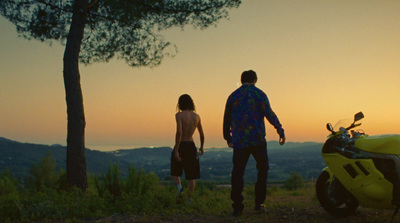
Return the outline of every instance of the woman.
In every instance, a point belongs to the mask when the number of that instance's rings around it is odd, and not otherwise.
[[[199,115],[195,111],[195,107],[192,99],[188,94],[184,94],[179,97],[177,108],[178,111],[175,116],[177,125],[174,150],[171,155],[171,176],[177,187],[178,191],[178,197],[183,191],[180,177],[185,170],[185,177],[188,182],[188,203],[190,203],[195,187],[195,179],[200,178],[200,168],[197,149],[193,140],[193,135],[197,127],[200,137],[200,143],[199,155],[203,155],[204,151],[203,149],[204,143],[204,135]]]

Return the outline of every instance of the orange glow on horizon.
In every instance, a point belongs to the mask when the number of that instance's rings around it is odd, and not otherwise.
[[[230,20],[221,20],[217,27],[200,30],[190,28],[165,30],[161,33],[166,39],[177,45],[179,51],[175,57],[165,59],[158,68],[132,68],[123,62],[114,60],[110,62],[80,67],[86,122],[86,147],[99,148],[103,145],[134,146],[173,146],[175,134],[175,114],[178,97],[185,93],[191,95],[202,120],[206,138],[205,147],[227,147],[222,135],[222,121],[225,103],[228,95],[238,87],[241,72],[252,69],[258,73],[257,86],[267,94],[273,109],[282,123],[289,142],[323,142],[329,133],[325,128],[327,122],[334,124],[341,119],[352,118],[355,113],[362,111],[365,115],[361,128],[368,134],[400,134],[400,117],[398,113],[400,106],[400,64],[398,60],[400,56],[400,2],[396,0],[359,2],[355,1],[336,1],[324,2],[316,0],[296,1],[280,0],[244,1],[241,6],[230,13]],[[62,73],[63,46],[55,43],[50,47],[38,41],[28,41],[18,37],[14,26],[3,18],[0,18],[2,33],[0,40],[0,100],[2,108],[0,112],[0,136],[16,141],[49,144],[65,144],[67,123],[64,87]],[[267,140],[279,140],[276,132],[266,120]],[[197,131],[194,142],[199,143]]]

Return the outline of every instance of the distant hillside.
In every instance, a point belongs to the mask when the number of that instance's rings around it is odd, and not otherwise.
[[[157,174],[161,180],[169,179],[170,158],[172,149],[168,147],[161,147],[159,148],[143,148],[123,150],[118,150],[110,152],[104,152],[86,149],[87,169],[88,173],[100,175],[106,172],[111,164],[118,163],[121,171],[121,176],[126,176],[129,164],[138,168],[142,168],[149,172],[153,172]],[[268,143],[268,150],[270,166],[269,177],[269,181],[281,181],[286,179],[292,171],[298,172],[306,179],[317,178],[321,170],[325,165],[320,153],[322,143],[296,143],[288,142],[284,146],[280,146],[275,140]],[[29,169],[33,163],[36,163],[43,158],[49,150],[57,162],[57,168],[66,170],[66,147],[58,145],[51,146],[26,143],[21,143],[0,137],[0,171],[3,171],[5,167],[8,167],[13,175],[20,179],[26,178],[29,174]],[[201,167],[201,178],[205,180],[212,180],[229,181],[232,168],[232,148],[210,148],[205,151],[204,155],[200,157]],[[255,180],[257,173],[254,159],[250,158],[245,175],[246,180]]]
[[[50,151],[57,164],[57,169],[66,169],[66,147],[59,145],[52,145],[54,146],[25,143],[21,143],[0,137],[0,172],[6,167],[8,167],[13,175],[18,178],[24,178],[28,176],[31,165],[39,161],[44,158],[47,151]],[[127,167],[128,163],[120,160],[112,154],[103,152],[86,149],[87,169],[88,173],[93,173],[100,174],[106,171],[111,163],[119,162],[122,168]]]

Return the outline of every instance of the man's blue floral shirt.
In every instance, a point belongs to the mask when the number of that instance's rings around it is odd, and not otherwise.
[[[265,141],[266,132],[265,128],[264,117],[266,117],[270,124],[274,126],[281,138],[285,137],[283,129],[276,114],[272,110],[267,95],[253,84],[244,84],[236,90],[228,97],[225,109],[223,128],[224,137],[227,142],[233,144],[233,148],[238,149],[258,145]]]

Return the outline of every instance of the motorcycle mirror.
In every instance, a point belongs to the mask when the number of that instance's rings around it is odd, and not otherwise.
[[[331,124],[332,123],[327,123],[327,125],[326,126],[329,131],[333,133],[334,131],[333,132],[333,128]]]
[[[362,112],[358,112],[360,113],[355,114],[354,118],[354,122],[361,120],[363,117],[364,119],[364,116]]]

